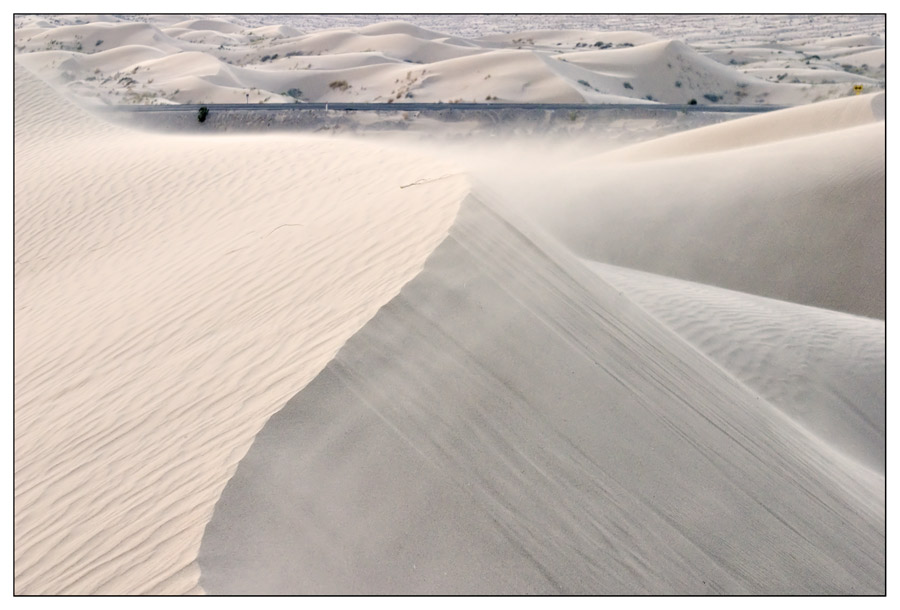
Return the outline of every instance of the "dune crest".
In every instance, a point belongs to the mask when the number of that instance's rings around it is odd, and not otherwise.
[[[425,269],[348,342],[322,373],[264,426],[224,492],[205,534],[199,557],[204,589],[217,594],[461,594],[724,594],[877,593],[883,591],[883,478],[834,455],[788,422],[782,414],[580,265],[571,255],[470,196],[448,235],[426,264]]]
[[[269,594],[646,594],[884,595],[886,588],[886,112],[884,15],[412,15],[385,21],[378,15],[14,15],[14,593],[18,595]],[[391,106],[347,110],[333,102],[389,102]]]
[[[15,551],[17,594],[184,593],[195,587],[199,575],[194,561],[205,522],[230,474],[265,420],[325,365],[344,342],[412,277],[444,234],[468,185],[448,164],[368,144],[303,136],[167,137],[112,128],[71,105],[17,65],[16,72],[15,341]],[[444,176],[443,180],[401,189],[402,185]]]
[[[881,117],[882,98],[877,95],[818,103],[704,127],[580,159],[538,177],[525,163],[503,175],[484,178],[494,197],[536,217],[542,225],[584,258],[763,296],[880,319],[885,317],[885,125]]]

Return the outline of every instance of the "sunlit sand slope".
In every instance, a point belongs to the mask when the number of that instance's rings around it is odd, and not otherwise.
[[[102,594],[184,593],[195,589],[199,573],[194,562],[203,528],[226,481],[266,419],[322,369],[339,347],[412,277],[444,235],[468,186],[452,167],[415,152],[398,152],[371,144],[288,136],[164,136],[113,128],[86,114],[17,66],[15,109],[15,592],[23,594]]]

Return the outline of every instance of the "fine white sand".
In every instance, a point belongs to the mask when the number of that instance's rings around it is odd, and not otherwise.
[[[228,484],[205,535],[199,558],[204,588],[215,593],[343,593],[794,594],[875,593],[884,591],[884,477],[847,457],[720,368],[550,242],[518,231],[512,214],[495,212],[473,197],[465,201],[448,237],[428,260],[425,269],[346,344],[323,372],[269,421]]]
[[[885,312],[885,133],[883,93],[804,106],[714,125],[595,155],[538,174],[526,164],[501,175],[483,177],[496,198],[530,211],[549,230],[585,258],[794,302],[883,319]]]
[[[239,16],[180,20],[162,17],[146,22],[75,15],[48,20],[33,16],[20,16],[13,36],[20,61],[37,74],[83,98],[114,104],[316,102],[352,101],[359,102],[614,102],[728,104],[799,104],[850,95],[856,83],[869,92],[884,89],[884,39],[872,31],[880,25],[864,21],[827,24],[840,37],[814,39],[806,22],[786,22],[777,38],[736,39],[722,24],[705,25],[700,17],[681,19],[704,33],[691,33],[691,41],[620,28],[601,31],[578,29],[534,29],[466,38],[398,21],[355,27],[334,27],[321,31],[303,31],[286,23],[248,27]],[[677,32],[677,19],[668,28]]]
[[[167,137],[115,129],[83,113],[17,66],[15,140],[15,591],[20,594],[183,593],[195,587],[199,575],[194,563],[204,526],[225,483],[264,421],[329,361],[339,347],[414,275],[443,236],[467,187],[460,175],[407,188],[402,185],[456,173],[448,164],[367,144],[299,136]]]
[[[882,474],[885,466],[885,325],[883,321],[800,305],[585,260],[588,266],[633,301],[681,335],[699,350],[800,424],[849,457]]]
[[[753,29],[752,17],[697,16],[650,34],[624,22],[608,31],[531,26],[514,33],[480,35],[394,21],[308,31],[298,20],[259,24],[246,18],[155,16],[145,23],[118,17],[44,15],[15,17],[15,306],[14,589],[17,594],[366,593],[884,594],[885,590],[885,152],[884,36],[863,19],[822,19],[847,35],[831,36],[807,19],[779,18],[779,30]],[[242,102],[250,101],[614,101],[789,104],[800,106],[649,139],[658,119],[647,119],[642,142],[621,147],[621,131],[643,119],[626,118],[578,138],[588,118],[576,117],[564,139],[522,137],[441,139],[441,121],[411,119],[413,137],[351,139],[286,133],[149,134],[109,124],[83,108],[112,103]],[[858,82],[868,93],[847,97]]]

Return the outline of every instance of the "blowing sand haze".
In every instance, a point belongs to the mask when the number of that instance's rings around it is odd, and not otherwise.
[[[424,16],[387,20],[372,16],[15,16],[15,277],[14,589],[16,594],[658,594],[881,595],[885,594],[885,16]],[[325,111],[318,102],[392,103],[390,110]],[[437,102],[478,102],[478,111],[428,107]],[[554,110],[561,103],[608,105],[608,109]],[[501,103],[533,105],[490,110]]]

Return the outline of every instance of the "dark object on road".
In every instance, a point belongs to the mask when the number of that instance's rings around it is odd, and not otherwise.
[[[198,121],[202,123],[206,120],[209,111],[208,107],[204,106],[203,106],[199,108],[198,117]]]

